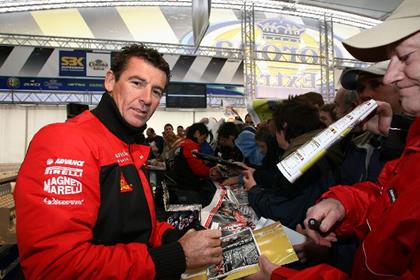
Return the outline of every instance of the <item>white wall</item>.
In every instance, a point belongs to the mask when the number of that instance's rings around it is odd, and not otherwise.
[[[50,123],[66,121],[66,107],[62,105],[18,105],[0,104],[0,163],[20,163],[23,159],[30,141],[36,132],[42,127]],[[179,125],[186,127],[195,122],[199,121],[204,117],[214,117],[218,120],[225,117],[223,109],[209,109],[206,111],[185,111],[175,110],[167,111],[163,108],[159,108],[148,122],[148,127],[153,127],[157,134],[161,134],[166,123],[171,123],[175,129]],[[237,111],[243,119],[247,111],[240,107]]]

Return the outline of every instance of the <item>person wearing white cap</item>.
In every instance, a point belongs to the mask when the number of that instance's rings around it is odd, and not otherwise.
[[[420,0],[405,0],[384,22],[343,42],[347,50],[357,59],[374,62],[389,59],[391,60],[384,77],[384,83],[393,85],[398,88],[403,110],[416,117],[408,133],[405,150],[400,158],[387,163],[376,184],[363,182],[350,186],[335,186],[322,196],[320,202],[308,210],[305,222],[308,236],[318,244],[330,246],[336,235],[356,235],[360,240],[360,246],[355,256],[351,278],[339,270],[325,264],[306,269],[299,272],[272,264],[265,256],[260,258],[261,272],[252,277],[255,279],[420,279],[420,197],[420,23]],[[377,115],[370,120],[371,125],[377,120],[376,126],[367,126],[372,129],[376,128],[384,133],[388,131],[392,113],[390,106],[385,103],[378,102]]]

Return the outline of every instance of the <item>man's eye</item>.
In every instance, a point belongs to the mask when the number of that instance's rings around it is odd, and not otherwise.
[[[137,80],[133,80],[132,83],[133,84],[138,87],[140,87],[144,85],[144,81]]]
[[[401,62],[406,62],[408,60],[412,53],[416,52],[414,51],[411,52],[400,57],[399,58]]]
[[[153,90],[153,94],[159,97],[162,97],[163,93],[162,91],[158,90]]]

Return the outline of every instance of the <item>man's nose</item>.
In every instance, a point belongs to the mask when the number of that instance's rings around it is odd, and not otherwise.
[[[391,60],[388,67],[383,79],[383,83],[389,85],[395,84],[402,79],[404,75],[402,69],[402,63],[396,55],[394,55],[391,59]]]
[[[145,104],[147,105],[151,104],[152,100],[152,88],[148,86],[145,88],[144,88],[140,96],[140,100]]]

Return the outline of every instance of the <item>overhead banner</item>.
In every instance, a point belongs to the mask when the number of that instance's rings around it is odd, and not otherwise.
[[[72,51],[68,51],[60,50],[59,55],[59,76],[75,76],[82,77],[86,76],[86,52],[82,50]]]
[[[87,79],[65,78],[45,78],[23,77],[10,77],[0,76],[0,90],[3,91],[27,91],[32,93],[45,91],[48,92],[54,91],[73,92],[104,92],[104,79]]]

